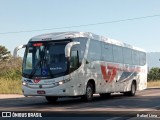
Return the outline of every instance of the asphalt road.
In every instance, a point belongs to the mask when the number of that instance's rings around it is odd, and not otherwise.
[[[63,118],[71,120],[70,116],[71,117],[80,117],[79,119],[83,119],[83,117],[89,117],[93,119],[97,119],[101,118],[105,119],[109,118],[111,120],[122,119],[122,118],[134,120],[135,119],[148,119],[152,118],[156,119],[156,116],[160,118],[160,88],[156,88],[152,89],[147,89],[142,91],[138,91],[135,96],[131,97],[125,96],[122,95],[124,94],[113,94],[111,97],[107,98],[102,98],[98,95],[94,95],[94,97],[93,101],[89,103],[81,102],[80,98],[60,98],[56,104],[49,104],[44,97],[26,97],[10,98],[6,98],[0,99],[0,112],[7,111],[15,112],[20,113],[24,112],[28,113],[31,112],[38,113],[36,112],[41,113],[43,118],[45,117],[49,118],[53,117],[58,119],[58,120]],[[77,118],[75,119],[78,120]]]

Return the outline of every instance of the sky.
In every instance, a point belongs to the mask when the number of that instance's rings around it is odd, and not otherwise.
[[[0,45],[4,46],[13,53],[14,48],[22,44],[26,44],[31,37],[41,34],[56,32],[75,31],[90,32],[124,42],[134,46],[139,47],[144,49],[148,52],[160,52],[160,0],[0,0]],[[152,16],[155,15],[159,15],[159,16],[140,19],[131,20],[118,22],[111,22],[114,21],[143,17],[148,16]],[[65,27],[76,26],[90,24],[99,23],[103,22],[109,22],[111,23],[93,25],[91,26],[83,26],[79,27],[63,28]],[[19,51],[19,55],[23,55],[23,51]],[[22,32],[24,31],[31,31],[33,32]],[[17,33],[9,33],[11,32],[19,32]],[[60,29],[53,29],[55,28],[62,28]],[[42,30],[40,31],[34,31],[35,30]],[[51,29],[49,30],[43,30],[45,29]]]

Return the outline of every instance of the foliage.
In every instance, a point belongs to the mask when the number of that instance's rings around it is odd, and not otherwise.
[[[0,45],[0,62],[3,62],[9,60],[11,57],[10,51],[8,51],[8,49],[3,46]]]
[[[16,77],[17,77],[17,76],[21,71],[21,65],[19,64],[23,63],[20,61],[23,61],[19,58],[13,59],[11,56],[10,51],[6,50],[8,49],[6,48],[5,47],[0,45],[0,77],[3,78],[12,78],[12,79]]]
[[[148,81],[155,81],[160,80],[160,68],[156,67],[152,68],[151,68],[148,74]]]
[[[17,79],[21,78],[21,71],[22,59],[20,58],[12,59],[14,58],[10,59],[9,61],[5,62],[0,62],[0,74],[1,78],[3,78],[10,79],[8,78],[13,79]]]
[[[6,49],[8,48],[4,48],[6,47],[0,45],[0,76],[1,78],[12,79],[16,79],[21,78],[22,59],[20,57],[18,58],[12,58],[10,53],[11,52]]]
[[[0,94],[22,94],[21,81],[20,79],[14,80],[12,79],[0,78]]]
[[[20,94],[22,93],[21,88],[21,82],[22,66],[22,59],[20,58],[12,58],[11,53],[10,55],[10,51],[8,51],[5,47],[0,45],[0,93],[3,94],[11,94],[16,93]]]
[[[21,68],[22,64],[22,59],[20,58],[15,58],[17,59],[11,58],[10,60],[6,61],[0,62],[0,93],[3,94],[20,94],[22,93],[21,86],[21,79],[22,69],[21,71],[22,67]]]

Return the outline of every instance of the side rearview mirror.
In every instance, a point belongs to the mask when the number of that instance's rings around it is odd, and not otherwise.
[[[21,49],[26,47],[28,45],[25,44],[23,45],[18,46],[14,49],[13,53],[13,57],[16,58],[17,56],[17,51]]]
[[[70,54],[72,53],[70,53],[72,46],[80,44],[80,42],[71,42],[67,44],[65,48],[65,57],[68,58],[69,57],[70,59]]]

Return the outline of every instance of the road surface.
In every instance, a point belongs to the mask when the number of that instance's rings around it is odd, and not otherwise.
[[[136,96],[131,97],[123,96],[123,94],[114,94],[109,98],[102,98],[98,95],[94,95],[94,97],[93,101],[89,103],[81,102],[80,98],[60,98],[56,104],[49,104],[44,97],[27,97],[19,96],[16,98],[2,97],[2,95],[0,95],[0,110],[1,112],[5,111],[18,112],[18,113],[23,112],[35,112],[42,113],[42,117],[54,117],[59,119],[60,118],[65,117],[69,119],[72,119],[68,117],[92,117],[95,119],[99,119],[96,117],[100,117],[105,119],[109,117],[112,120],[118,119],[121,118],[133,119],[142,118],[148,119],[153,118],[160,117],[160,88],[153,88],[151,89],[147,89],[142,91],[138,91],[136,95]],[[129,118],[132,117],[134,118]]]

